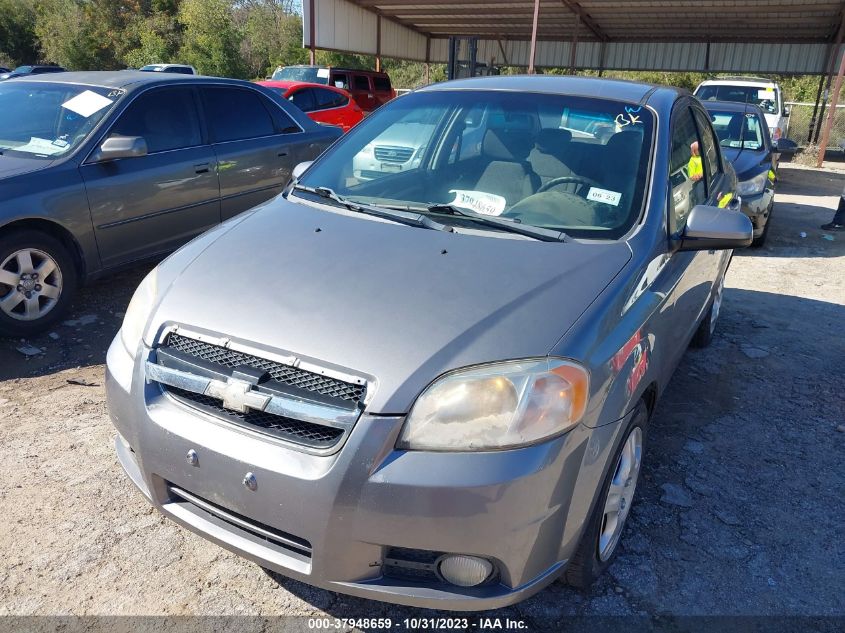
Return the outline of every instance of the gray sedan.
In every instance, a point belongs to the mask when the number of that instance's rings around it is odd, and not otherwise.
[[[248,82],[144,72],[92,72],[39,75],[0,84],[0,250],[0,334],[25,336],[42,330],[62,316],[79,284],[115,268],[170,252],[201,232],[278,194],[290,177],[293,165],[314,158],[341,134],[339,130],[317,125],[282,99]]]
[[[702,105],[682,91],[633,83],[557,77],[497,77],[440,83],[381,107],[311,165],[299,166],[284,196],[224,223],[175,253],[140,283],[108,355],[107,392],[120,463],[144,497],[167,517],[264,567],[332,591],[416,606],[461,610],[493,609],[522,600],[560,577],[577,586],[587,586],[612,562],[634,497],[650,416],[688,343],[707,345],[714,333],[732,248],[749,245],[753,228],[734,197],[736,181]],[[366,147],[415,121],[422,127],[411,138],[421,158],[406,171],[376,170],[359,179],[353,163]],[[480,133],[479,151],[461,152]]]

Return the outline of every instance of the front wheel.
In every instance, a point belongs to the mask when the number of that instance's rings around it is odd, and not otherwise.
[[[53,236],[32,230],[20,230],[11,232],[0,237],[0,334],[10,336],[25,337],[40,333],[63,316],[77,288],[76,272],[71,255],[63,244]]]
[[[640,401],[624,433],[622,441],[614,454],[611,468],[606,476],[600,495],[575,554],[567,565],[564,578],[567,583],[578,588],[587,588],[605,571],[617,553],[619,541],[632,504],[641,467],[648,420],[648,410],[644,403]]]

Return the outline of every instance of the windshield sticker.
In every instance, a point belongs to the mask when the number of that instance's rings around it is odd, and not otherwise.
[[[455,193],[455,199],[450,203],[454,206],[470,210],[480,214],[492,216],[498,216],[502,214],[506,206],[506,199],[498,195],[484,192],[461,190],[450,190],[450,193]]]
[[[618,206],[621,199],[621,193],[595,187],[591,187],[588,192],[586,198],[591,201],[598,202],[614,206]]]
[[[775,100],[775,94],[774,90],[768,89],[762,89],[757,91],[757,98],[760,100]]]
[[[329,76],[329,69],[325,68],[321,68],[317,70],[317,77],[320,78],[328,78]]]
[[[41,155],[50,156],[64,152],[66,146],[57,145],[54,141],[36,137],[31,137],[29,143],[15,147],[14,149],[18,151]]]
[[[112,104],[113,101],[90,90],[86,90],[78,95],[62,104],[62,107],[87,118],[102,109]]]

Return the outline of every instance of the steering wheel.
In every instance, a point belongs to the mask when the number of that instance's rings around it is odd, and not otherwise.
[[[590,186],[598,186],[597,182],[587,177],[576,175],[569,175],[571,176],[566,176],[554,178],[540,187],[535,193],[541,193],[559,185],[573,183]]]

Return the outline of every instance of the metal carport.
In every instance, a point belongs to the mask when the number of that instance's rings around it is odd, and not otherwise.
[[[375,55],[377,67],[383,56],[424,62],[446,63],[449,36],[477,36],[478,57],[502,65],[527,67],[529,73],[544,67],[598,70],[636,70],[796,74],[821,74],[816,110],[826,83],[829,90],[835,63],[840,58],[845,27],[845,0],[832,0],[612,0],[303,0],[304,46],[312,51],[320,49]]]

